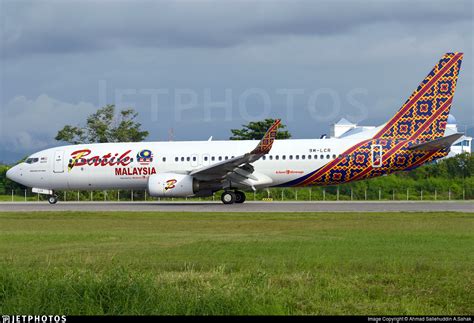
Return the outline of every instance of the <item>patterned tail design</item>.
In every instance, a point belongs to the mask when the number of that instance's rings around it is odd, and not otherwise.
[[[329,162],[324,166],[290,182],[279,185],[282,186],[332,185],[370,178],[379,176],[397,171],[412,169],[430,161],[446,156],[450,149],[442,149],[435,151],[411,151],[408,147],[421,141],[429,141],[442,137],[444,134],[463,54],[459,53],[449,53],[444,56],[390,121],[372,138],[361,142],[353,146],[344,152],[337,158]],[[382,149],[381,165],[374,165],[374,152]]]
[[[266,154],[271,150],[274,140],[276,139],[277,133],[278,128],[281,122],[281,119],[277,119],[267,131],[264,136],[261,140],[258,145],[251,153],[252,154],[258,154],[256,155]]]
[[[443,136],[454,93],[463,55],[462,53],[447,53],[441,59],[390,121],[373,137],[388,139],[395,138],[402,140],[410,139],[417,130],[423,127],[426,129],[419,133],[415,139],[422,141],[434,140]]]

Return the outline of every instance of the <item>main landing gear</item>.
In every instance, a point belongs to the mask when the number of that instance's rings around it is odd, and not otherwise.
[[[224,191],[221,196],[221,200],[224,204],[243,203],[245,202],[246,198],[246,196],[244,192],[238,191],[237,190],[233,192],[231,191]]]
[[[58,200],[58,197],[55,195],[50,195],[48,198],[49,205],[50,204],[56,204]]]

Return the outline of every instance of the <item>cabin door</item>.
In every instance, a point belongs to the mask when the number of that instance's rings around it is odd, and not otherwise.
[[[64,151],[55,151],[54,160],[53,172],[56,173],[63,173],[64,171]]]
[[[383,155],[382,146],[380,145],[372,145],[371,148],[371,161],[372,167],[377,168],[382,166],[383,164]]]

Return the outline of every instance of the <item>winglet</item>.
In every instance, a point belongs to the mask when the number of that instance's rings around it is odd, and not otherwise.
[[[257,146],[254,150],[252,150],[250,154],[261,155],[269,153],[272,147],[273,143],[276,138],[277,134],[277,130],[281,122],[281,119],[276,119],[274,123],[272,125],[267,131]]]

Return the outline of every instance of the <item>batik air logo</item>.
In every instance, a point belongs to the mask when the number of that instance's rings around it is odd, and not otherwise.
[[[140,176],[140,178],[144,178],[148,175],[156,174],[156,169],[153,167],[132,166],[133,159],[130,156],[131,150],[128,150],[123,153],[107,153],[101,156],[99,155],[93,155],[90,149],[84,149],[82,150],[74,151],[71,155],[68,166],[68,171],[71,172],[75,167],[80,166],[105,167],[114,167],[116,176]],[[141,165],[146,165],[153,161],[153,155],[150,150],[142,150],[137,155],[137,162]]]
[[[91,156],[91,149],[84,149],[82,150],[74,151],[71,155],[68,166],[68,170],[71,171],[74,167],[87,165],[96,167],[115,166],[128,166],[131,162],[131,158],[128,156],[131,151],[131,149],[119,155],[119,153],[111,154],[113,153],[107,153],[101,156],[99,155]]]
[[[166,181],[165,191],[172,189],[176,187],[177,180],[175,179],[171,179]]]

